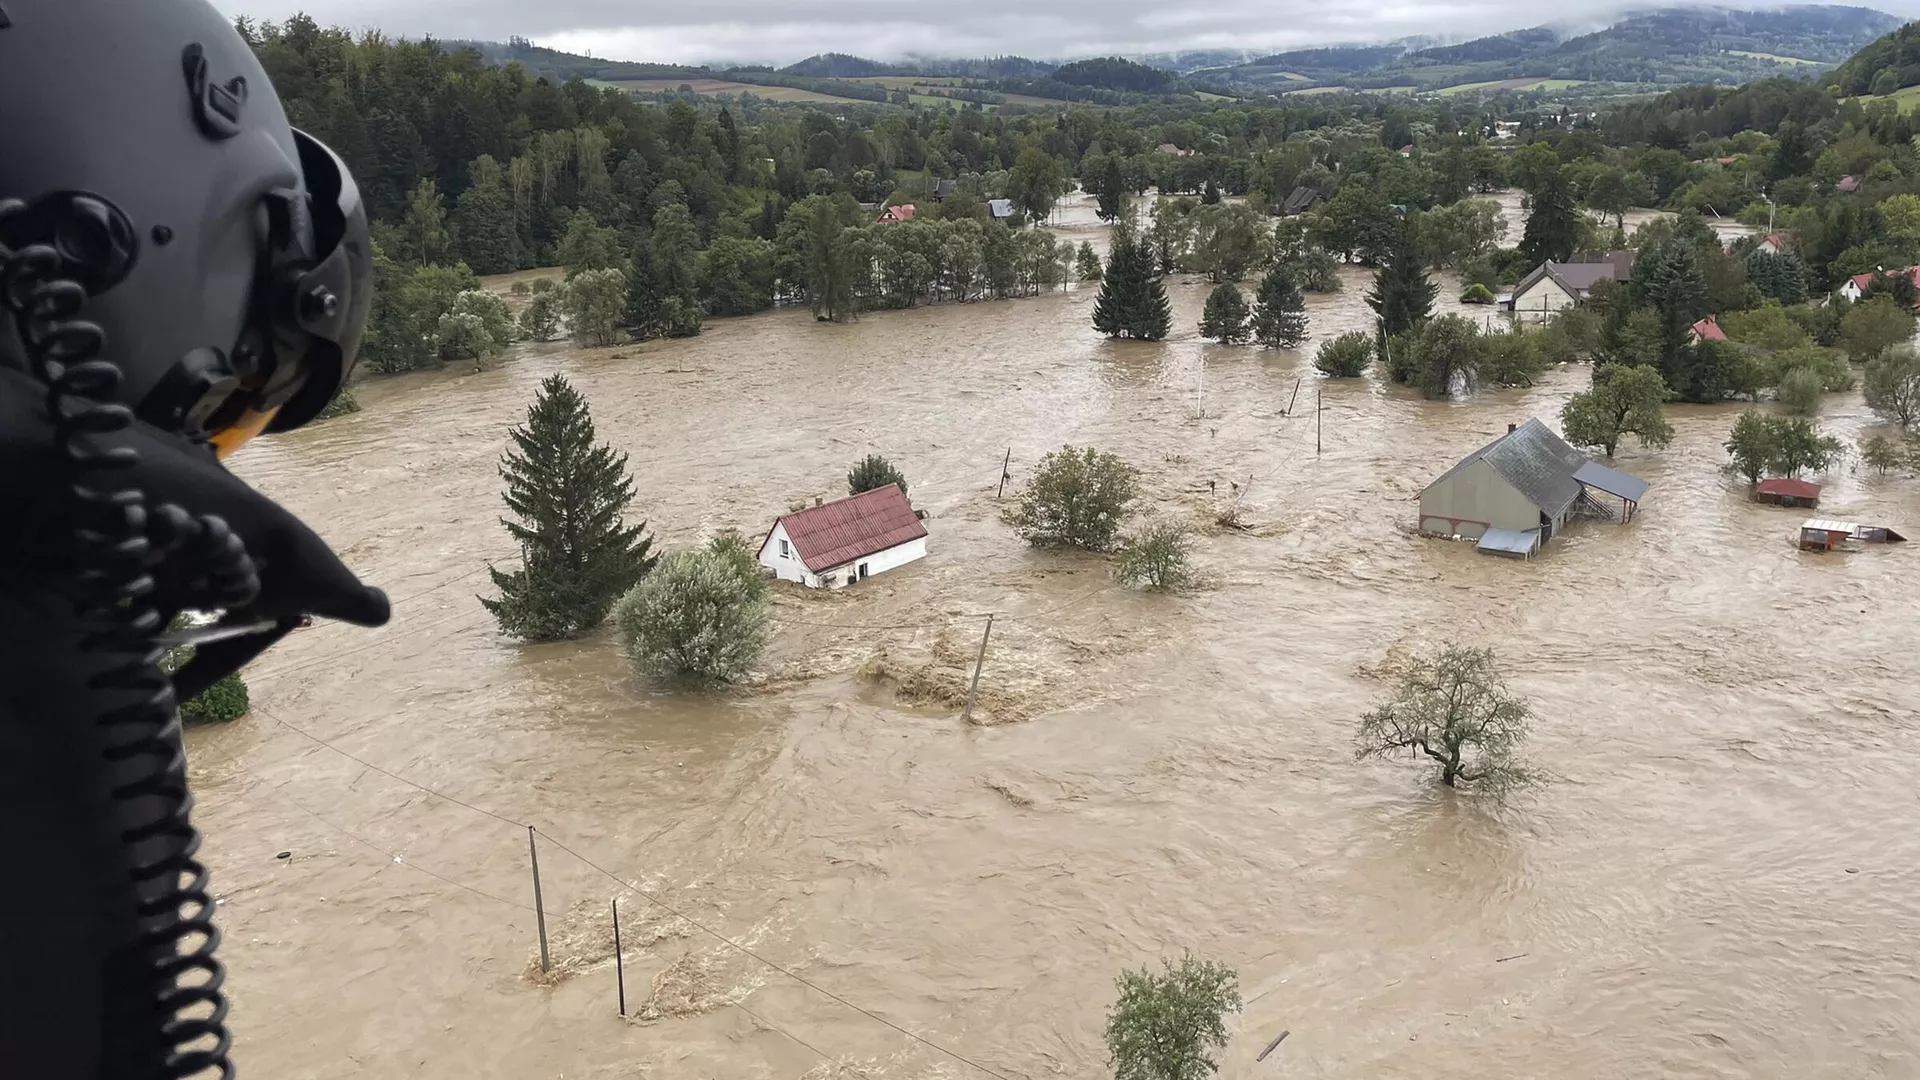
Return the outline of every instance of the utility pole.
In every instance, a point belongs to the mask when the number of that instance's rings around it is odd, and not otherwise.
[[[612,900],[612,914],[616,960],[616,972],[617,978],[619,1015],[625,1016],[624,976],[620,924],[618,914],[618,904],[617,897]]]
[[[550,958],[540,878],[537,859],[537,851],[534,826],[528,826],[530,858],[532,870],[535,905],[538,928],[542,973],[550,971]]]
[[[1321,442],[1322,420],[1321,414],[1323,409],[1321,402],[1321,391],[1316,388],[1316,456],[1320,456],[1322,444]]]
[[[1010,470],[1009,472],[1011,450],[1009,446],[1003,461],[1003,467],[999,483],[999,487],[996,493],[996,499],[999,499],[1004,493],[1004,488],[1006,483],[1010,478]]]
[[[970,685],[962,716],[963,721],[969,721],[980,677],[994,616],[989,613],[976,661],[976,666]]]

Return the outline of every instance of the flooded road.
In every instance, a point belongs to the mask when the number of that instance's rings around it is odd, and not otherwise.
[[[1301,353],[1209,346],[1193,333],[1207,286],[1175,280],[1176,334],[1164,344],[1107,343],[1088,327],[1092,292],[884,313],[834,327],[792,311],[711,323],[701,338],[608,350],[529,347],[496,369],[368,381],[361,413],[250,447],[239,471],[310,521],[398,605],[382,631],[323,625],[296,634],[252,669],[253,714],[189,737],[199,815],[218,892],[243,1076],[787,1078],[867,1075],[822,1062],[872,1063],[872,1077],[986,1076],[682,924],[543,837],[539,865],[561,981],[539,986],[525,824],[769,961],[1007,1078],[1107,1076],[1101,1031],[1117,971],[1191,949],[1237,968],[1247,1002],[1220,1071],[1224,1077],[1888,1077],[1920,1075],[1920,808],[1915,799],[1918,553],[1891,547],[1823,557],[1793,550],[1799,512],[1750,504],[1718,467],[1737,407],[1671,407],[1672,447],[1623,450],[1617,466],[1653,484],[1633,524],[1582,523],[1528,564],[1410,535],[1418,489],[1513,421],[1556,418],[1587,369],[1558,370],[1534,388],[1428,403],[1380,379],[1320,383]],[[665,692],[631,676],[610,639],[527,647],[503,640],[479,604],[488,559],[511,561],[494,465],[541,378],[557,370],[588,395],[601,438],[632,454],[635,508],[670,547],[731,527],[756,534],[793,503],[840,493],[848,464],[872,451],[899,462],[931,527],[930,557],[845,593],[778,596],[776,634],[761,685],[708,698]],[[1387,686],[1372,674],[1391,654],[1450,639],[1491,646],[1540,715],[1529,756],[1560,779],[1501,810],[1438,791],[1424,768],[1351,759],[1354,721]],[[1150,506],[1198,525],[1205,590],[1170,598],[1112,588],[1104,561],[1028,551],[998,519],[994,485],[1009,449],[1015,481],[1063,441],[1098,444],[1144,469]],[[998,614],[982,680],[986,727],[941,704],[905,705],[861,669],[953,674],[971,659],[986,611]],[[1899,526],[1920,524],[1920,483],[1838,470],[1821,512]],[[1369,324],[1357,270],[1342,294],[1309,298],[1315,340]],[[621,896],[629,1005],[660,1017],[640,1024],[617,1018],[606,906]],[[1849,442],[1875,422],[1854,393],[1829,396],[1821,425]],[[1210,525],[1233,483],[1248,483],[1242,533]],[[1293,1034],[1265,1063],[1253,1058],[1283,1028]]]

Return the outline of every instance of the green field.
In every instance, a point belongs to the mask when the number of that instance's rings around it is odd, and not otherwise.
[[[1535,78],[1520,78],[1459,84],[1442,88],[1434,91],[1440,95],[1449,96],[1469,93],[1505,90],[1550,91],[1561,90],[1584,84],[1582,80]]]
[[[1236,99],[1230,96],[1202,91],[1196,91],[1196,96],[1202,100],[1211,101],[1231,101]]]
[[[1868,95],[1857,97],[1850,100],[1864,105],[1875,101],[1886,100],[1893,100],[1902,114],[1913,112],[1920,107],[1920,85],[1901,88],[1893,94],[1882,97]]]
[[[1350,92],[1347,88],[1338,86],[1321,86],[1296,90],[1284,91],[1284,96],[1303,96]]]
[[[1727,50],[1729,55],[1793,65],[1806,65],[1821,66],[1822,62],[1818,61],[1767,53],[1736,50]]]
[[[616,80],[604,84],[643,93],[669,93],[678,91],[681,86],[689,86],[694,94],[704,96],[751,94],[768,101],[855,104],[874,104],[854,99],[788,87],[753,84],[714,79],[649,79],[645,80]]]
[[[1413,84],[1363,89],[1358,92],[1370,94],[1411,94],[1421,89]]]

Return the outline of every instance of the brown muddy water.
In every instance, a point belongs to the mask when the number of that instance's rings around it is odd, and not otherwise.
[[[1514,420],[1556,414],[1588,373],[1568,368],[1533,388],[1430,403],[1369,378],[1322,384],[1299,354],[1205,345],[1192,333],[1206,286],[1179,281],[1171,341],[1110,344],[1088,328],[1091,293],[886,313],[831,327],[791,311],[713,323],[699,339],[608,350],[532,347],[493,370],[369,381],[361,413],[250,447],[240,472],[318,526],[354,567],[398,600],[394,624],[376,632],[325,624],[297,634],[252,669],[253,715],[189,737],[199,811],[219,895],[243,1076],[771,1078],[982,1075],[687,928],[543,839],[540,860],[560,982],[528,980],[536,940],[524,829],[528,822],[630,883],[836,994],[1010,1078],[1106,1076],[1101,1029],[1116,972],[1190,949],[1236,967],[1248,1002],[1221,1063],[1224,1077],[1902,1077],[1920,1074],[1920,807],[1915,801],[1917,552],[1888,548],[1820,556],[1793,549],[1800,512],[1752,505],[1718,468],[1734,408],[1675,407],[1668,450],[1624,449],[1619,466],[1653,483],[1633,524],[1583,523],[1529,564],[1409,535],[1419,487]],[[634,678],[609,640],[529,647],[503,640],[477,601],[487,560],[508,556],[494,463],[542,377],[557,370],[589,395],[601,437],[630,453],[641,512],[668,546],[732,527],[756,533],[792,503],[836,492],[851,461],[876,450],[903,464],[933,532],[929,558],[842,594],[779,594],[777,635],[759,685],[714,697],[671,692]],[[1540,714],[1530,757],[1560,779],[1502,809],[1446,794],[1410,761],[1354,763],[1351,734],[1391,654],[1449,639],[1492,646]],[[1145,469],[1150,506],[1200,526],[1204,591],[1166,598],[1112,588],[1104,562],[1028,551],[997,518],[995,480],[1009,448],[1015,480],[1065,440],[1113,449]],[[965,725],[948,705],[901,705],[861,667],[955,681],[989,611],[999,614],[982,684],[988,725]],[[1845,469],[1826,477],[1831,516],[1920,526],[1920,486]],[[604,911],[622,895],[630,1005],[659,1019],[620,1021]],[[1358,273],[1340,296],[1312,298],[1315,338],[1367,323]],[[1875,422],[1854,393],[1829,396],[1821,424],[1849,441]],[[1244,534],[1208,526],[1232,484],[1249,480]],[[1284,1028],[1292,1036],[1263,1063],[1253,1059]]]

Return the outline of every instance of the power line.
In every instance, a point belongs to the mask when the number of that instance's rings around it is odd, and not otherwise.
[[[418,783],[347,751],[284,720],[265,708],[255,705],[252,709],[316,744],[343,756],[363,766],[426,794],[432,795],[475,812],[521,829],[529,828],[527,824],[477,806]]]
[[[915,1041],[998,1080],[1011,1080],[1004,1074],[930,1040],[806,978],[789,968],[763,956],[747,946],[702,924],[638,886],[614,874],[548,834],[541,832],[556,846],[604,876],[731,948],[850,1009]]]
[[[490,900],[528,912],[535,912],[534,908],[493,894],[443,875],[418,864],[409,861],[401,855],[385,848],[329,820],[305,806],[291,796],[287,796],[286,801],[297,809],[337,832],[389,858],[392,862],[400,864],[450,885]],[[289,784],[283,783],[275,787],[276,792],[283,793]]]

